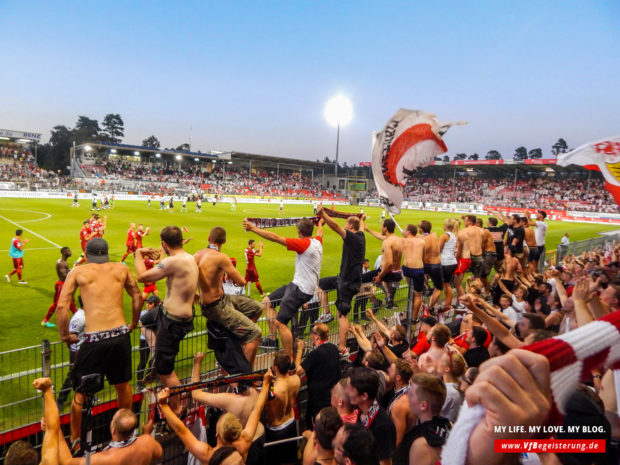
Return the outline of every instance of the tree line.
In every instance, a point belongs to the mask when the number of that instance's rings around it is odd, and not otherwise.
[[[525,146],[520,146],[515,149],[515,153],[511,156],[514,160],[537,159],[543,158],[543,153],[541,148],[535,148],[528,151]],[[563,138],[559,138],[557,142],[551,146],[551,154],[556,157],[561,153],[565,153],[569,151],[567,143]],[[454,156],[454,160],[480,160],[481,158],[478,153],[468,155],[464,153],[458,153]],[[490,150],[484,157],[485,160],[501,160],[505,158],[503,156],[498,150]],[[436,157],[435,160],[440,161],[449,162],[450,159],[448,155],[441,157]]]

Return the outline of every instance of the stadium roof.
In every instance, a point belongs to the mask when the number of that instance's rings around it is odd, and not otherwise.
[[[119,150],[125,152],[133,152],[158,153],[164,155],[177,155],[215,160],[231,160],[231,152],[217,152],[203,153],[178,150],[162,149],[151,147],[105,142],[91,142],[74,147],[77,151],[78,149],[87,151],[88,147],[93,148],[116,150],[117,155]]]
[[[334,165],[333,163],[327,163],[323,162],[280,157],[265,155],[253,154],[233,151],[231,154],[231,161],[246,161],[259,162],[271,164],[279,164],[289,166],[300,166],[307,169],[333,169]]]
[[[41,133],[27,132],[14,130],[0,129],[0,140],[12,140],[14,139],[18,142],[39,142],[41,138]]]

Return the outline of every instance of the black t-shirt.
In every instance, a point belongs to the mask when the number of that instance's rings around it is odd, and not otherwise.
[[[399,358],[403,358],[403,354],[406,352],[409,347],[408,343],[405,341],[395,345],[388,345],[389,349]]]
[[[523,253],[523,242],[525,237],[524,228],[522,226],[509,228],[509,233],[507,245],[512,246],[515,238],[519,241],[515,244],[513,249],[515,254]]]
[[[375,440],[375,447],[377,454],[377,458],[380,460],[391,458],[395,450],[396,432],[394,424],[386,411],[380,408],[368,429],[372,433]],[[358,423],[363,424],[359,418],[358,416]]]
[[[496,249],[497,260],[504,260],[504,236],[508,228],[508,224],[503,224],[498,227],[491,227],[487,228],[490,232],[492,236]]]
[[[340,364],[340,353],[337,347],[331,343],[327,342],[322,344],[310,352],[302,362],[301,365],[305,372],[307,377],[307,382],[309,403],[313,410],[322,408],[330,405],[331,397],[331,388],[341,379]]]
[[[482,363],[490,358],[490,355],[488,351],[485,347],[476,347],[472,348],[465,352],[464,357],[467,363],[468,367],[479,367]]]
[[[341,263],[339,276],[344,282],[351,283],[357,283],[361,282],[362,269],[363,261],[365,257],[365,237],[363,232],[359,231],[354,233],[345,229],[345,237],[343,240],[343,245]]]
[[[424,437],[430,447],[442,447],[445,443],[451,428],[450,421],[446,418],[439,416],[435,416],[430,420],[419,424],[405,434],[393,458],[393,465],[408,465],[410,448],[415,440],[420,437]]]

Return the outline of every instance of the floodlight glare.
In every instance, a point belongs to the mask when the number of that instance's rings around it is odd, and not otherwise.
[[[91,146],[87,145],[83,148],[87,151],[91,151],[92,150]]]
[[[140,152],[136,151],[135,150],[134,155],[139,156],[140,154]]]
[[[353,114],[353,107],[349,98],[342,95],[337,95],[328,101],[324,110],[324,116],[327,122],[334,127],[343,126],[347,124],[352,120]]]
[[[111,149],[110,152],[114,154],[118,152],[117,151],[116,149]]]
[[[194,157],[194,161],[198,162],[199,160],[200,159],[196,157],[195,159]]]
[[[181,155],[176,155],[175,159],[179,161],[183,158],[182,157]]]
[[[161,154],[160,153],[156,153],[155,156],[156,158],[160,158],[161,156]]]

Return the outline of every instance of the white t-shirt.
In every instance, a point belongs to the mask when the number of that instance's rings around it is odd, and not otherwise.
[[[500,309],[502,313],[515,322],[518,322],[519,316],[518,312],[512,307],[508,307],[505,309]]]
[[[569,238],[567,236],[563,236],[560,243],[563,245],[568,246],[570,242]]]
[[[517,315],[517,319],[513,320],[518,323],[523,317],[523,315],[526,311],[526,301],[518,302],[515,296],[513,294],[512,299],[512,304],[511,306],[515,311]]]
[[[544,246],[545,244],[545,240],[547,229],[547,223],[546,223],[542,221],[537,221],[534,228],[536,244],[538,246]]]
[[[85,314],[83,309],[79,308],[71,318],[69,324],[69,332],[75,334],[76,334],[80,337],[80,341],[76,343],[70,345],[69,348],[71,351],[76,352],[81,344],[81,337],[85,330]]]
[[[318,236],[311,238],[286,238],[286,244],[287,250],[296,251],[295,272],[292,283],[298,286],[299,290],[306,294],[313,295],[318,286],[322,257],[322,238]]]

